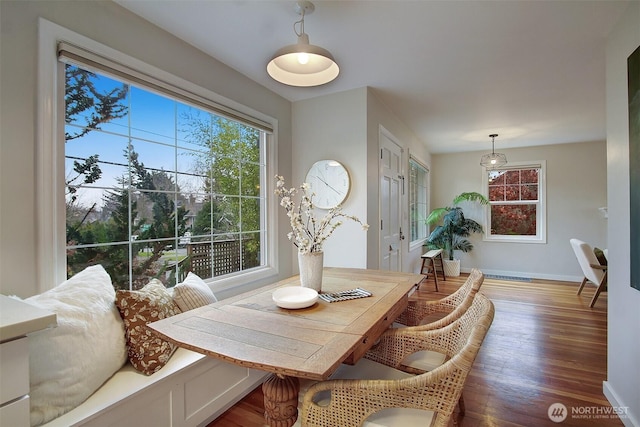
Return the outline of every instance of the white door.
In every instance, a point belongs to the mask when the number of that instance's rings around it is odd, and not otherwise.
[[[402,149],[392,138],[390,134],[381,128],[379,133],[380,149],[380,245],[379,249],[380,255],[380,270],[401,271],[402,262],[402,249],[401,240],[403,239],[401,225],[402,212],[401,211],[404,180],[402,173]]]

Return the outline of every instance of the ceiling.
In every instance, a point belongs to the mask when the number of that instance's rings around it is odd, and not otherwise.
[[[405,1],[315,1],[315,12],[305,17],[305,28],[311,43],[330,50],[340,67],[340,75],[332,82],[315,88],[293,88],[272,80],[266,72],[266,64],[278,48],[297,42],[292,24],[300,18],[295,9],[296,1],[219,1],[164,0],[160,1],[115,0],[121,5],[210,55],[290,101],[295,101],[366,86],[373,88],[377,96],[407,125],[432,153],[491,150],[490,133],[497,133],[496,150],[528,146],[605,140],[606,130],[605,103],[605,57],[606,37],[621,17],[630,1],[605,0],[601,1]]]

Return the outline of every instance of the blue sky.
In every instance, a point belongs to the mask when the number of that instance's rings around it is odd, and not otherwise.
[[[127,161],[125,155],[130,138],[141,162],[148,168],[172,171],[176,169],[176,158],[178,171],[193,171],[193,150],[203,148],[186,142],[188,135],[183,131],[186,127],[184,120],[185,114],[194,114],[199,110],[173,100],[130,85],[128,95],[124,101],[128,106],[125,116],[100,125],[100,130],[95,130],[80,138],[68,141],[65,148],[66,156],[85,158],[95,154],[99,154],[102,177],[92,187],[110,188],[117,185],[117,180],[125,174]],[[94,201],[101,205],[102,190],[80,190],[79,202],[90,206]],[[102,92],[107,92],[122,84],[105,76],[99,76],[94,81],[96,88]],[[181,176],[177,182],[185,191],[198,191],[203,180]],[[67,178],[73,174],[73,160],[67,158],[65,174]],[[84,117],[79,117],[76,123],[81,126],[85,124]],[[78,131],[72,126],[68,126],[68,132]]]

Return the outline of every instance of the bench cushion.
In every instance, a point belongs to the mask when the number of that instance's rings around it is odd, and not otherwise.
[[[184,349],[178,349],[164,368],[150,376],[145,375],[135,369],[131,364],[127,363],[101,386],[96,392],[80,405],[67,413],[47,423],[45,427],[67,427],[78,424],[82,424],[101,414],[108,413],[123,402],[135,400],[136,396],[141,397],[149,389],[195,364],[206,356]]]

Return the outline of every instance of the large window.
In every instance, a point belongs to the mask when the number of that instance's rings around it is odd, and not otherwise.
[[[488,212],[488,226],[485,231],[485,240],[498,240],[542,243],[546,241],[545,189],[544,182],[545,169],[544,162],[538,162],[534,164],[512,164],[505,168],[485,170],[485,186],[490,204]]]
[[[409,201],[410,223],[410,244],[421,244],[426,239],[428,230],[425,221],[428,215],[428,169],[414,158],[410,158],[409,163]]]
[[[57,282],[73,275],[90,265],[103,264],[117,289],[139,289],[155,277],[169,287],[179,283],[191,270],[204,279],[242,280],[241,275],[264,270],[274,259],[268,257],[267,214],[267,147],[271,137],[270,129],[259,120],[253,121],[244,113],[220,105],[201,95],[210,93],[193,85],[184,88],[153,77],[128,66],[79,47],[62,43],[55,47],[60,60],[53,68],[57,74],[55,85],[65,90],[58,90],[58,121],[51,122],[51,134],[59,136],[59,148],[50,149],[44,144],[41,160],[45,170],[41,193],[42,205],[55,219],[50,229],[41,234],[45,249],[50,243],[52,263],[48,270],[54,273]],[[46,182],[47,170],[52,178],[55,183]],[[56,195],[48,200],[48,192]]]

